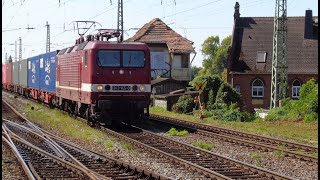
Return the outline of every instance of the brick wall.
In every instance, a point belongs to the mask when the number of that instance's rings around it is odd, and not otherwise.
[[[268,109],[270,105],[271,91],[271,75],[269,74],[234,74],[233,77],[233,87],[237,86],[235,85],[240,85],[240,91],[244,105],[244,110],[252,112],[254,111],[254,108],[259,108]],[[288,93],[289,97],[293,96],[292,95],[292,83],[295,79],[299,79],[302,84],[306,83],[306,82],[312,78],[318,80],[318,75],[311,75],[292,74],[288,75],[289,86]],[[252,98],[252,82],[257,78],[261,79],[263,81],[264,85],[264,96],[261,98]],[[228,80],[231,85],[232,80],[229,74]]]

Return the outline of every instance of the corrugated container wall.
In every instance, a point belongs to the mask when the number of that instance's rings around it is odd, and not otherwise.
[[[39,74],[40,74],[39,70],[39,66],[40,58],[39,56],[35,56],[35,57],[28,58],[28,76],[27,74],[28,82],[28,88],[39,89]]]
[[[2,84],[5,84],[6,82],[6,64],[2,64]]]
[[[6,83],[12,85],[12,63],[10,63],[6,65]]]
[[[18,85],[19,83],[19,61],[15,61],[17,62],[13,62],[13,83],[14,85]]]
[[[40,89],[46,91],[52,92],[55,93],[56,91],[56,56],[58,52],[59,51],[52,51],[54,52],[44,53],[46,54],[39,55],[40,59],[40,64],[39,62],[40,70],[39,81]]]
[[[19,85],[25,87],[27,87],[27,59],[26,59],[19,61]]]

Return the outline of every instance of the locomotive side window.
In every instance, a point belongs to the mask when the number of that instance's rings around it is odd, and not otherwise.
[[[99,66],[106,67],[120,67],[120,51],[110,50],[99,50],[97,56],[97,63]]]
[[[123,67],[144,67],[145,63],[145,55],[143,51],[123,51]]]
[[[85,51],[84,58],[84,63],[85,67],[87,67],[88,61],[88,55],[87,51]]]

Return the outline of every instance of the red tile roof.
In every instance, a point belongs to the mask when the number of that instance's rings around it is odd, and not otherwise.
[[[125,41],[134,41],[146,43],[151,44],[166,44],[168,48],[169,52],[180,53],[189,53],[194,52],[193,42],[183,37],[179,34],[174,31],[161,20],[158,18],[156,18],[147,23],[139,30],[137,32],[135,35],[127,40]]]

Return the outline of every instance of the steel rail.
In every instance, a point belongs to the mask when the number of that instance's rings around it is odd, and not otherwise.
[[[97,157],[98,158],[102,159],[106,159],[109,161],[116,162],[117,164],[121,164],[131,169],[134,169],[140,172],[160,180],[171,179],[167,177],[165,177],[156,173],[145,170],[139,167],[130,167],[133,166],[129,164],[119,160],[109,157],[103,156],[105,155],[99,154],[97,153],[79,146],[76,144],[65,140],[51,133],[44,130],[43,130],[46,134],[59,143],[60,142],[66,145],[83,152],[88,155]]]
[[[274,144],[281,146],[295,148],[299,148],[308,152],[318,152],[318,148],[313,146],[293,142],[285,140],[258,135],[253,134],[229,129],[215,126],[196,122],[192,122],[180,119],[168,117],[157,115],[152,114],[148,119],[166,123],[173,124],[178,126],[182,126],[193,129],[205,131],[213,133],[217,136],[225,138],[226,137],[231,137],[236,140],[242,139],[244,143],[249,143],[250,141],[257,145],[261,148],[266,148],[272,150],[277,150],[282,151],[289,156],[296,157],[313,162],[317,162],[318,158],[307,154],[303,154],[292,151],[274,146]],[[253,142],[255,140],[257,142]]]
[[[287,176],[276,173],[262,168],[258,167],[239,161],[230,158],[225,156],[214,153],[210,151],[199,148],[188,144],[173,140],[169,138],[161,136],[151,132],[138,127],[133,126],[133,127],[138,129],[148,136],[159,139],[161,139],[161,141],[166,142],[171,145],[176,145],[182,147],[182,149],[186,149],[191,150],[200,154],[204,154],[207,156],[213,156],[224,161],[228,161],[240,167],[244,167],[244,169],[249,169],[253,172],[258,172],[266,175],[272,179],[274,178],[277,179],[292,179],[292,178]]]
[[[96,179],[104,179],[104,176],[100,174],[89,169],[84,165],[77,159],[68,152],[58,144],[57,143],[53,144],[51,143],[55,141],[48,141],[47,136],[41,136],[43,135],[36,133],[38,132],[31,131],[33,130],[15,123],[10,121],[6,120],[6,124],[7,123],[14,125],[15,127],[23,129],[29,133],[33,134],[35,139],[35,135],[38,139],[39,138],[48,143],[54,152],[58,152],[57,151],[58,148],[62,154],[57,154],[61,156],[59,157],[62,158],[62,156],[64,160],[71,159],[71,162],[78,166],[79,166],[84,169]],[[13,132],[11,133],[15,135],[15,136],[25,140],[25,139]],[[13,129],[9,130],[12,131],[12,130]],[[35,144],[34,146],[36,146]]]
[[[152,179],[161,179],[159,180],[171,179],[163,176],[153,172],[151,172],[142,168],[138,167],[132,165],[115,159],[101,155],[89,150],[86,150],[80,147],[73,143],[65,141],[65,140],[47,131],[42,129],[35,125],[12,107],[11,105],[4,100],[3,100],[8,106],[11,110],[19,116],[25,121],[33,128],[31,129],[29,128],[19,124],[12,122],[10,122],[10,120],[4,119],[5,121],[9,121],[11,124],[15,124],[15,125],[25,129],[27,129],[33,133],[37,134],[39,136],[43,135],[42,136],[46,138],[49,138],[54,142],[61,148],[65,151],[72,157],[74,157],[68,153],[68,152],[55,142],[55,140],[58,140],[70,146],[72,146],[80,150],[82,150],[86,152],[90,152],[91,154],[92,155],[100,157],[102,159],[107,159],[110,161],[116,162],[117,164],[122,166],[126,168],[127,169],[132,169],[132,173],[135,171],[139,172],[140,176],[144,175],[142,176],[152,177]],[[102,175],[95,172],[94,173],[100,177],[102,176]],[[38,134],[36,133],[40,133],[41,134]]]
[[[22,167],[22,168],[26,174],[29,180],[35,180],[35,178],[31,172],[27,165],[24,161],[17,149],[12,141],[10,137],[4,128],[1,129],[3,129],[2,134],[3,132],[2,139],[9,147],[14,154],[18,161]]]
[[[81,173],[85,175],[89,178],[92,179],[98,179],[94,176],[91,175],[93,174],[88,173],[86,169],[84,169],[81,167],[64,160],[53,155],[31,144],[23,139],[22,139],[19,137],[12,136],[14,137],[10,137],[14,140],[12,141],[16,141],[16,143],[20,143],[22,145],[30,148],[35,151],[36,151],[41,154],[51,159],[59,164],[64,164],[65,166],[65,168],[70,168],[79,172],[83,172]]]
[[[232,179],[228,177],[216,172],[200,166],[196,164],[190,162],[158,149],[148,145],[140,142],[136,140],[121,134],[109,129],[102,127],[101,126],[101,130],[112,136],[116,137],[124,141],[132,144],[137,147],[152,153],[156,156],[165,158],[175,163],[183,165],[185,167],[187,167],[193,171],[195,171],[202,174],[208,178],[212,178],[216,180],[230,180]]]

